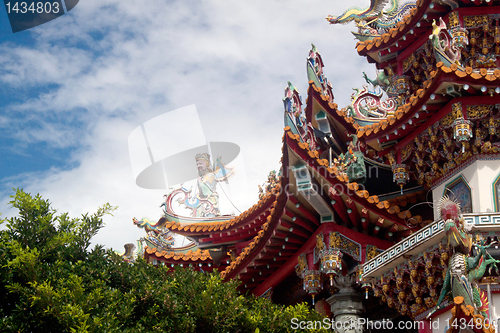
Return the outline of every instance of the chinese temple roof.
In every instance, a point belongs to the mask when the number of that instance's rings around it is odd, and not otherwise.
[[[206,220],[182,218],[166,214],[156,225],[189,238],[193,243],[183,248],[146,247],[144,256],[168,264],[193,264],[203,270],[211,270],[218,265],[222,279],[240,278],[242,289],[261,295],[294,274],[305,280],[319,274],[351,274],[363,267],[365,277],[374,279],[374,274],[383,274],[372,285],[374,291],[391,307],[399,305],[398,311],[414,318],[435,306],[432,300],[443,281],[445,244],[436,240],[443,221],[434,221],[432,209],[419,203],[429,201],[428,191],[475,160],[485,158],[500,158],[500,109],[499,68],[490,66],[500,53],[500,27],[497,18],[488,18],[491,2],[446,0],[444,5],[431,0],[418,0],[391,7],[391,13],[406,15],[376,31],[372,35],[354,34],[362,39],[356,46],[359,53],[382,70],[374,81],[363,75],[371,87],[356,88],[349,106],[339,109],[334,100],[332,86],[323,72],[324,63],[316,47],[312,45],[307,62],[308,88],[304,107],[297,89],[289,82],[283,99],[285,124],[280,173],[255,205],[237,217],[216,217]],[[326,257],[338,265],[336,272],[317,271]],[[329,17],[330,23],[340,23],[350,15],[348,9],[341,17]],[[304,285],[304,289],[313,296],[320,291]],[[361,31],[368,26],[360,20],[356,21]],[[414,273],[426,275],[425,279],[415,278]],[[416,255],[408,263],[404,255]],[[488,35],[495,30],[495,40]],[[476,50],[476,44],[485,46]]]
[[[364,12],[354,11],[356,23],[361,33],[354,33],[360,40],[357,45],[358,54],[367,57],[370,62],[375,62],[381,71],[373,81],[364,74],[366,81],[373,86],[373,91],[367,86],[357,90],[351,98],[352,104],[332,114],[332,118],[348,132],[356,133],[357,137],[374,150],[386,165],[400,165],[410,172],[410,179],[418,180],[418,185],[429,188],[444,181],[448,176],[465,167],[473,161],[489,156],[495,159],[500,151],[500,143],[495,133],[500,114],[492,105],[499,105],[500,90],[498,86],[500,74],[496,60],[499,53],[500,29],[493,1],[448,1],[444,3],[426,0],[419,0],[414,3],[401,1],[398,6],[390,9],[399,13],[408,13],[400,20],[395,16],[391,27],[380,28],[380,17],[365,24]],[[467,128],[467,136],[457,136],[461,124]],[[330,23],[343,23],[340,18],[329,17]],[[382,90],[389,96],[384,100],[382,96]],[[439,149],[443,141],[446,149]],[[468,140],[474,136],[474,142]]]
[[[395,27],[389,29],[389,31],[375,38],[363,41],[359,41],[355,47],[360,55],[366,55],[383,50],[393,45],[405,36],[404,43],[400,46],[395,46],[393,51],[399,50],[412,43],[415,38],[420,37],[419,32],[431,26],[432,18],[441,13],[445,13],[444,6],[432,4],[433,0],[418,0],[416,3],[416,8],[412,8],[409,13],[400,21],[395,24]],[[430,16],[423,16],[429,11]],[[408,41],[406,34],[410,34]],[[414,31],[415,27],[419,29],[418,31]]]
[[[295,269],[297,257],[306,249],[315,248],[317,234],[328,231],[339,232],[365,246],[369,244],[378,248],[386,248],[392,244],[391,239],[399,239],[412,232],[424,220],[419,215],[413,216],[411,212],[404,208],[411,199],[418,197],[418,193],[407,194],[399,200],[380,200],[377,195],[372,195],[355,182],[350,182],[346,175],[328,166],[328,161],[319,157],[319,151],[310,149],[309,144],[302,142],[299,134],[294,134],[287,126],[283,140],[283,155],[282,164],[291,166],[299,161],[306,163],[310,169],[319,171],[315,178],[328,185],[327,197],[330,201],[330,208],[344,223],[322,225],[320,216],[305,198],[297,193],[294,173],[283,174],[274,188],[255,205],[234,219],[224,221],[186,224],[174,221],[166,221],[164,225],[174,231],[197,241],[197,250],[181,254],[176,251],[148,248],[146,253],[168,263],[208,262],[211,258],[208,251],[200,249],[223,245],[234,249],[235,256],[231,260],[230,264],[222,266],[221,278],[229,279],[238,275],[245,289],[259,288],[254,291],[258,293],[277,283]],[[271,267],[280,267],[279,277],[273,276],[277,273]],[[322,95],[311,95],[309,100],[320,99]],[[359,248],[357,255],[360,261],[363,255]],[[416,223],[412,226],[408,223],[410,219]],[[317,91],[316,87],[312,84],[313,91]],[[328,112],[334,115],[334,109]]]
[[[437,92],[442,85],[463,81],[468,82],[472,85],[480,86],[478,90],[483,86],[491,86],[496,87],[500,81],[500,70],[489,71],[485,68],[475,71],[470,67],[466,67],[464,71],[460,70],[456,64],[452,64],[449,68],[441,62],[436,64],[436,69],[429,73],[430,79],[423,83],[423,89],[419,89],[415,94],[410,97],[408,103],[403,105],[397,110],[393,116],[389,116],[372,125],[357,127],[356,134],[360,137],[367,136],[367,140],[380,138],[388,135],[392,135],[391,140],[396,136],[401,137],[408,133],[414,133],[415,128],[420,127],[420,132],[427,126],[417,126],[431,116],[430,112],[424,112],[417,114],[426,103],[431,103],[434,109],[438,106],[446,107],[447,102],[453,99],[452,96],[446,96],[437,100],[430,97]],[[447,112],[442,112],[430,119],[429,123],[434,123],[440,120],[437,117],[446,115],[450,110]],[[398,134],[394,135],[393,131],[400,128],[404,123],[409,125]],[[493,104],[498,102],[498,96],[491,96]],[[454,101],[466,98],[467,96],[455,98]],[[408,124],[410,120],[413,120],[412,124]],[[482,95],[479,99],[483,99]]]

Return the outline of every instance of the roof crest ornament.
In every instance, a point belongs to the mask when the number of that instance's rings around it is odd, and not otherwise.
[[[354,6],[349,8],[339,16],[334,16],[330,15],[326,18],[330,24],[346,24],[354,20],[358,28],[358,32],[352,32],[355,37],[360,41],[369,40],[378,37],[387,32],[392,28],[396,26],[405,16],[409,14],[411,9],[416,8],[416,1],[409,0],[405,1],[391,0],[371,0],[369,7],[364,9]]]

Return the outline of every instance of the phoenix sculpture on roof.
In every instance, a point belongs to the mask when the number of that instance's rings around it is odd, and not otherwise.
[[[339,16],[334,16],[330,15],[326,18],[330,24],[346,24],[354,20],[359,30],[358,33],[353,33],[358,39],[362,40],[382,34],[395,27],[397,23],[401,21],[403,17],[409,14],[411,9],[416,8],[416,1],[408,0],[399,1],[397,0],[371,0],[369,8],[363,8],[356,6],[350,7]]]

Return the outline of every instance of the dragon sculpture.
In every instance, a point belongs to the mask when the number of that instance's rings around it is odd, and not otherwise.
[[[394,99],[390,98],[382,101],[383,93],[381,92],[377,92],[369,91],[366,85],[363,89],[353,88],[354,91],[351,97],[352,104],[347,107],[348,114],[357,119],[379,118],[377,119],[385,118],[389,115],[394,113],[397,108],[397,103]]]
[[[375,87],[379,86],[382,88],[386,88],[391,82],[390,83],[390,78],[386,73],[385,75],[385,71],[380,71],[377,75],[376,79],[374,80],[370,79],[365,72],[363,72],[363,76],[366,82],[372,84],[374,88]]]
[[[174,245],[175,241],[170,230],[164,227],[166,219],[161,219],[157,223],[153,224],[147,219],[138,220],[135,218],[133,218],[133,222],[137,227],[146,229],[147,236],[140,239],[141,241],[145,241],[148,246],[157,247],[155,248],[165,249],[169,248]]]
[[[409,97],[410,87],[407,79],[403,76],[394,75],[393,70],[389,67],[377,73],[376,79],[370,79],[364,71],[363,76],[366,82],[372,85],[374,89],[370,90],[366,84],[362,89],[353,88],[354,92],[351,96],[351,104],[344,109],[348,116],[353,117],[356,122],[362,126],[370,125],[395,113],[398,107],[406,103]]]
[[[347,175],[349,182],[365,183],[366,179],[366,168],[364,160],[364,156],[361,151],[359,142],[358,137],[354,134],[347,134],[352,140],[349,144],[348,149],[345,154],[341,153],[338,158],[334,158],[332,162],[333,166],[339,172]]]
[[[478,249],[478,253],[474,256],[472,251],[473,239],[470,232],[472,225],[466,223],[461,214],[460,205],[446,196],[441,199],[440,206],[440,212],[441,216],[445,222],[445,230],[447,239],[448,247],[452,254],[449,260],[448,268],[440,295],[437,302],[437,307],[426,317],[429,318],[437,311],[443,308],[443,301],[450,292],[452,297],[462,296],[464,299],[464,304],[472,306],[477,314],[480,314],[486,317],[487,305],[487,299],[485,294],[480,291],[477,282],[485,275],[487,268],[491,273],[492,265],[498,274],[498,270],[497,265],[500,261],[493,258],[486,250],[490,246],[484,246],[484,243],[474,245]]]
[[[404,1],[398,2],[398,0],[371,0],[370,6],[367,8],[362,8],[355,6],[348,8],[344,13],[339,16],[334,16],[330,15],[326,18],[330,24],[346,24],[354,20],[358,28],[358,33],[353,33],[358,39],[363,40],[381,35],[391,29],[407,15],[409,14],[410,10],[416,7],[416,1]]]

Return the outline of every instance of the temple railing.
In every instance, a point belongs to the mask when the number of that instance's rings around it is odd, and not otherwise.
[[[405,261],[407,256],[416,254],[439,241],[444,237],[444,221],[441,219],[432,223],[426,227],[400,241],[388,249],[382,252],[372,259],[363,264],[363,277],[369,277],[378,276],[386,271]],[[469,223],[474,223],[476,230],[483,231],[491,229],[493,231],[497,229],[500,230],[500,212],[494,212],[492,213],[477,213],[463,214],[465,221]],[[383,268],[383,272],[379,272]]]

